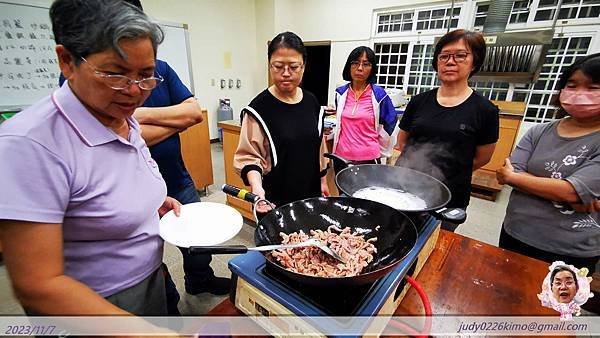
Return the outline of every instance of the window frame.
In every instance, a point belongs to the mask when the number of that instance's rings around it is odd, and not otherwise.
[[[419,12],[439,10],[444,10],[449,11],[451,7],[451,3],[450,2],[443,4],[425,4],[421,6],[409,6],[390,8],[374,9],[373,14],[371,32],[371,37],[382,38],[401,35],[410,36],[416,34],[426,34],[439,35],[445,33],[447,29],[446,27],[434,29],[424,29],[418,30],[417,27]],[[413,13],[412,20],[412,29],[409,31],[398,31],[378,32],[379,22],[379,16],[386,15],[406,14],[407,13]],[[467,17],[465,14],[465,5],[469,2],[462,2],[454,4],[454,10],[459,10],[459,14],[457,17],[457,24],[456,28],[465,27],[464,23]],[[444,25],[447,20],[447,11],[444,17]]]
[[[540,0],[531,0],[527,21],[522,23],[510,23],[510,16],[505,30],[530,29],[534,29],[547,28],[551,26],[553,21],[553,16],[548,20],[535,21],[535,18],[539,10],[543,10],[556,7],[556,5],[549,7],[539,7]],[[558,19],[556,23],[556,27],[564,27],[574,25],[597,25],[600,18],[592,17],[594,18],[582,18],[562,19]],[[469,21],[470,23],[469,27],[480,32],[483,26],[475,26],[476,12],[478,5],[484,3],[491,3],[491,0],[476,0],[472,2],[475,6],[473,10],[473,14]],[[583,0],[579,0],[579,5],[574,5],[570,4],[561,6],[561,8],[578,8],[577,14],[582,6]],[[515,14],[514,9],[514,3],[511,12],[511,16]],[[466,2],[468,8],[469,1]]]
[[[417,71],[412,71],[413,77],[415,73],[421,74],[415,84],[411,84],[411,70],[414,61],[423,59],[413,54],[416,45],[422,45],[433,44],[434,39],[446,33],[446,29],[439,29],[426,31],[396,32],[375,35],[376,25],[372,25],[373,33],[370,40],[375,51],[375,44],[386,43],[408,43],[407,60],[404,73],[398,75],[403,77],[402,86],[394,86],[410,94],[410,87],[416,93],[422,92],[428,85],[422,83],[424,71],[423,62],[421,62]],[[495,99],[500,95],[507,101],[512,100],[526,103],[526,109],[539,108],[537,104],[529,103],[533,95],[546,95],[543,105],[546,110],[552,107],[546,98],[552,95],[553,90],[543,89],[534,89],[535,83],[529,84],[524,89],[520,84],[508,83],[508,89],[505,83],[494,83],[490,89],[488,85],[480,88],[479,83],[470,82],[474,89],[486,93],[488,98]],[[587,53],[595,53],[600,52],[600,27],[597,23],[591,24],[583,24],[591,20],[586,19],[567,20],[571,23],[560,26],[558,19],[556,32],[553,38],[562,37],[591,37]],[[507,24],[507,31],[524,31],[548,28],[552,25],[552,21],[537,22],[533,24],[529,23],[534,17],[539,0],[533,0],[530,6],[530,13],[527,23],[515,24]],[[472,28],[475,20],[477,5],[482,3],[489,2],[489,0],[468,0],[459,4],[461,8],[459,26],[466,22],[470,23]],[[553,116],[546,113],[536,120],[530,116],[524,117],[524,121],[533,122],[546,122],[552,120]],[[373,17],[375,21],[378,14],[384,12],[391,12],[392,10],[386,9],[382,11],[374,10]],[[433,6],[422,6],[428,9],[444,7],[439,5]],[[409,8],[393,9],[397,11],[405,11]],[[417,20],[412,20],[415,29]],[[497,85],[503,87],[498,91]],[[576,20],[577,24],[573,24]]]
[[[551,121],[555,119],[554,115],[549,112],[556,108],[551,103],[551,97],[559,92],[555,88],[558,81],[558,76],[564,67],[568,66],[571,62],[563,64],[565,55],[571,58],[571,53],[567,53],[567,49],[563,49],[560,53],[555,56],[550,54],[550,57],[561,58],[561,63],[557,70],[550,73],[555,75],[549,79],[553,82],[551,88],[537,89],[535,87],[539,80],[534,83],[528,85],[527,89],[523,89],[515,88],[512,95],[527,92],[527,95],[525,99],[526,109],[523,119],[523,121],[529,122],[542,123]],[[576,29],[579,27],[569,27],[572,28],[563,33],[555,33],[553,39],[560,38],[581,38],[590,37],[590,41],[586,54],[576,54],[580,56],[600,51],[600,27],[593,29]],[[544,102],[540,103],[531,103],[533,95],[541,95]],[[536,114],[536,118],[532,118],[528,113],[529,109],[538,109],[538,113]],[[544,76],[546,72],[542,72],[540,76]],[[541,114],[539,110],[545,111]]]

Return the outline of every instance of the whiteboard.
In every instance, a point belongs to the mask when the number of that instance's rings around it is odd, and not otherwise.
[[[49,8],[45,7],[8,3],[0,1],[0,111],[19,111],[33,104],[49,94],[58,87],[59,69],[49,15]],[[167,22],[159,22],[165,33],[165,40],[158,48],[157,57],[167,62],[177,73],[184,84],[194,93],[188,31],[187,25]]]
[[[48,11],[48,8],[25,5],[18,5],[0,2],[0,110],[5,111],[19,110],[34,103],[48,94],[54,89],[58,88],[59,69]]]
[[[167,62],[175,71],[179,77],[192,93],[194,93],[193,78],[189,41],[188,28],[186,24],[180,24],[163,22],[159,22],[165,34],[164,40],[158,47],[157,54],[157,58]]]

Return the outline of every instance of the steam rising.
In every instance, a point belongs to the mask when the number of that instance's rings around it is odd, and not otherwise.
[[[442,169],[433,163],[450,163],[454,161],[452,154],[448,149],[448,145],[439,144],[425,143],[423,144],[406,144],[405,148],[395,165],[408,168],[413,169],[434,177],[443,182],[445,182],[446,177]]]

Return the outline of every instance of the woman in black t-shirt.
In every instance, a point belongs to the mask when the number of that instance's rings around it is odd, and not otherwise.
[[[485,98],[471,89],[468,84],[468,78],[479,70],[485,57],[485,43],[481,34],[460,29],[448,33],[442,37],[436,45],[434,53],[433,66],[441,83],[440,87],[413,97],[406,109],[400,124],[397,147],[402,153],[395,165],[412,168],[431,175],[439,179],[447,185],[453,196],[447,207],[466,208],[469,202],[471,177],[473,171],[487,164],[492,156],[498,136],[498,108]],[[459,224],[445,222],[441,225],[444,229],[454,231]]]

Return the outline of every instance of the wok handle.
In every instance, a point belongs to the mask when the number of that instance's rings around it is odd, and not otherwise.
[[[227,194],[240,199],[244,200],[248,202],[253,203],[253,215],[257,225],[258,225],[259,221],[257,214],[257,206],[259,202],[263,201],[270,205],[272,209],[275,209],[275,205],[265,199],[262,199],[257,195],[247,191],[247,190],[239,188],[233,185],[223,184],[222,187],[222,191]]]
[[[222,184],[222,191],[227,194],[240,199],[244,200],[248,202],[253,203],[257,202],[260,198],[259,196],[248,191],[244,189],[238,188],[238,187],[226,184]]]
[[[246,246],[242,245],[218,245],[214,246],[193,246],[188,248],[188,252],[191,254],[238,254],[245,253],[249,250]]]
[[[334,164],[337,167],[343,169],[348,167],[353,166],[353,164],[349,162],[349,161],[337,155],[330,153],[325,153],[322,155],[333,160]]]
[[[465,222],[467,215],[465,210],[461,208],[443,208],[436,210],[432,211],[432,212],[436,218],[445,221],[449,221],[454,223],[461,224]]]

